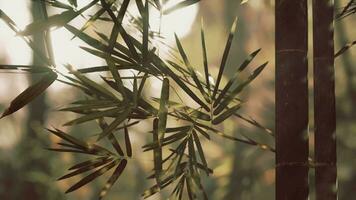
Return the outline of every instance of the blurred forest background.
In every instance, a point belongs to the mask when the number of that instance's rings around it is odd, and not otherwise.
[[[226,71],[226,75],[242,62],[250,52],[262,47],[261,53],[253,63],[269,62],[267,69],[243,92],[243,99],[247,101],[242,112],[274,131],[274,0],[251,0],[240,6],[240,0],[206,0],[163,17],[161,24],[161,31],[166,43],[174,47],[174,31],[179,36],[193,65],[202,71],[200,40],[201,19],[203,17],[210,65],[212,74],[217,73],[228,32],[234,18],[238,16],[237,32],[233,42]],[[51,200],[62,199],[95,199],[106,179],[101,178],[73,193],[65,195],[63,191],[79,179],[71,179],[57,182],[56,178],[60,176],[81,157],[65,153],[59,154],[44,150],[59,140],[45,131],[43,127],[59,126],[75,116],[71,113],[56,111],[82,95],[80,91],[56,81],[42,96],[20,111],[0,121],[0,199],[47,199]],[[218,138],[213,141],[205,142],[204,146],[209,164],[214,170],[214,175],[203,180],[210,199],[274,199],[274,154],[255,147]],[[354,48],[335,59],[336,77],[338,164],[339,199],[348,200],[356,190],[356,64],[356,49]],[[130,165],[108,195],[106,199],[140,199],[142,192],[153,183],[145,179],[152,169],[152,153],[143,153],[140,148],[149,138],[150,124],[143,124],[136,130],[132,130],[132,138],[136,165]],[[105,62],[82,50],[77,46],[85,44],[78,39],[71,40],[72,36],[66,29],[62,28],[52,31],[52,41],[56,63],[61,64],[70,63],[78,68],[99,65]],[[0,26],[0,64],[32,64],[32,52],[19,37],[14,37],[14,33],[1,21]],[[10,101],[29,85],[37,77],[19,73],[0,73],[0,111],[4,110]],[[22,28],[36,18],[36,9],[29,0],[0,0],[0,8],[5,12]],[[241,120],[230,120],[224,123],[224,131],[231,133],[241,132],[267,144],[274,145],[273,138],[258,129]],[[355,16],[335,22],[335,50],[339,49],[356,35]],[[60,127],[66,131],[77,136],[99,132],[94,124],[87,123],[68,130],[68,127]],[[313,145],[312,94],[310,94],[310,121],[309,125],[310,145]],[[94,36],[94,29],[111,31],[104,24],[96,23],[94,27],[85,32]],[[335,0],[335,8],[338,13],[347,2],[346,0]],[[157,20],[150,21],[152,29],[158,29],[160,25],[157,12]],[[151,197],[151,199],[166,199],[167,194],[163,193]],[[152,93],[159,91],[161,86],[152,82]],[[84,23],[80,17],[71,23],[75,25]],[[49,15],[59,12],[55,9],[48,8]],[[77,1],[80,5],[86,1]],[[310,193],[313,200],[313,188]],[[310,67],[309,76],[313,75]],[[311,60],[308,66],[313,66]],[[314,84],[310,81],[310,88]],[[310,152],[311,158],[314,152]]]

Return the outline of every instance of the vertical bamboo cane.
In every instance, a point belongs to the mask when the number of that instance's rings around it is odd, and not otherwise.
[[[333,37],[334,33],[333,20],[334,11],[333,4],[333,0],[313,0],[313,25],[314,71],[314,103],[315,139],[315,154],[316,166],[315,170],[316,198],[318,200],[337,200],[336,187],[336,178],[337,174],[336,169],[336,122],[335,99],[334,52],[334,41]]]
[[[308,129],[308,108],[307,61],[307,0],[276,0],[275,32],[276,52],[276,200],[304,200],[308,198]]]

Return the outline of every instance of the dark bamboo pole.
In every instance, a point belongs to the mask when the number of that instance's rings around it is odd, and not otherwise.
[[[304,200],[308,198],[308,129],[308,112],[307,57],[307,0],[276,0],[275,15],[276,70],[276,200]]]
[[[336,179],[337,175],[336,166],[336,122],[335,99],[335,86],[334,63],[334,34],[333,19],[334,15],[333,0],[313,0],[313,35],[314,69],[314,110],[315,132],[315,156],[316,166],[315,170],[316,200],[337,200],[336,185]]]

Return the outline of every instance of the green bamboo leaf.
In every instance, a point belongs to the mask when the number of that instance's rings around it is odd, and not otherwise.
[[[82,32],[83,32],[88,28],[97,20],[105,13],[105,9],[101,8],[101,9],[97,11],[94,15],[92,15],[89,19],[83,26],[80,30]]]
[[[88,87],[89,87],[100,94],[104,96],[108,97],[113,100],[118,101],[120,100],[111,92],[105,88],[94,81],[91,80],[80,73],[76,70],[70,65],[66,65],[67,69],[79,79],[84,84]]]
[[[197,76],[195,71],[191,65],[188,59],[188,58],[185,53],[182,45],[177,35],[175,33],[175,38],[178,49],[181,56],[193,79],[196,85],[200,92],[203,96],[207,102],[211,102],[210,101],[200,82],[200,81]]]
[[[164,138],[167,120],[168,112],[168,104],[167,104],[169,100],[169,80],[168,78],[164,78],[163,81],[161,93],[160,107],[158,113],[158,118],[159,120],[158,125],[158,129],[159,141],[160,141]]]
[[[58,152],[62,152],[75,153],[90,154],[95,154],[92,152],[88,152],[83,150],[73,149],[68,149],[62,148],[64,149],[54,148],[45,148],[46,150]]]
[[[189,6],[199,2],[201,0],[185,0],[183,1],[178,3],[174,5],[173,6],[163,10],[163,14],[165,14],[166,15],[171,13],[175,11]]]
[[[109,101],[98,101],[101,103],[97,104],[91,104],[87,105],[73,106],[59,109],[59,111],[66,111],[75,112],[77,113],[83,111],[93,111],[94,108],[95,109],[110,108],[119,106],[122,104],[120,103]],[[95,111],[97,110],[94,110]]]
[[[62,180],[75,176],[79,174],[81,174],[94,169],[101,166],[105,165],[113,160],[113,158],[106,158],[108,159],[98,160],[92,160],[88,161],[87,160],[88,164],[84,165],[81,163],[83,166],[57,179],[57,181]]]
[[[187,133],[186,131],[180,131],[162,139],[160,145],[158,141],[154,140],[152,143],[144,145],[142,148],[145,150],[143,151],[148,151],[153,149],[159,148],[172,143],[180,140],[185,137],[186,137]]]
[[[97,140],[98,141],[105,137],[109,134],[111,134],[114,130],[115,132],[116,127],[118,127],[123,121],[127,119],[128,116],[131,112],[131,108],[129,107],[112,122],[110,124],[107,128],[103,130],[103,131],[99,136]]]
[[[14,65],[0,64],[0,70],[4,70],[24,72],[37,73],[47,73],[52,71],[51,69],[45,66],[35,65]]]
[[[234,75],[225,86],[223,90],[221,91],[219,95],[214,102],[213,106],[216,107],[225,96],[228,91],[233,84],[238,78],[239,73],[243,71],[255,57],[260,51],[262,49],[258,49],[250,54],[248,58],[243,62],[235,73]]]
[[[341,55],[347,51],[348,50],[355,45],[356,45],[356,40],[352,42],[347,44],[340,49],[336,54],[335,52],[334,58],[335,58]],[[355,11],[356,13],[356,10]]]
[[[89,114],[83,116],[70,121],[64,124],[64,126],[70,126],[80,124],[86,122],[104,117],[107,117],[119,114],[125,112],[124,107],[120,107],[118,108],[114,108],[102,111],[99,111]]]
[[[143,58],[143,65],[146,66],[147,66],[148,62],[149,54],[148,56],[149,51],[148,47],[149,39],[149,5],[147,0],[145,3],[145,5],[141,13],[142,17],[143,28],[142,41],[142,50],[141,50]],[[140,2],[142,1],[140,0],[139,0]]]
[[[53,72],[49,72],[44,76],[36,83],[33,85],[29,87],[21,93],[11,102],[9,107],[4,111],[0,118],[0,119],[17,111],[29,103],[34,99],[45,91],[57,78],[57,74]]]
[[[107,193],[111,188],[120,176],[125,168],[127,164],[127,160],[125,159],[124,158],[116,168],[112,175],[106,183],[104,187],[102,189],[100,193],[99,199],[102,199]]]
[[[269,62],[267,62],[263,64],[256,69],[254,71],[248,78],[247,80],[241,83],[226,97],[221,102],[214,111],[215,113],[219,113],[227,107],[230,102],[234,100],[235,96],[241,92],[244,88],[245,87],[250,83],[261,73],[268,63]]]
[[[93,55],[100,57],[110,57],[112,61],[112,57],[109,55],[112,54],[128,62],[128,64],[133,61],[130,57],[126,55],[119,52],[115,51],[101,42],[99,40],[95,39],[82,31],[68,24],[64,25],[64,27],[69,31],[75,36],[76,36],[86,43],[87,44],[92,47],[99,50],[101,54],[98,53]],[[106,56],[99,56],[100,54],[104,55]]]
[[[58,129],[53,130],[51,129],[45,129],[47,130],[58,137],[72,144],[77,146],[81,149],[85,149],[84,150],[88,149],[88,145],[87,143],[80,140]]]
[[[162,169],[162,150],[161,145],[157,145],[159,146],[153,150],[154,162],[154,168],[156,180],[157,183],[160,183],[160,177],[159,179]],[[159,122],[158,118],[155,118],[153,122],[153,143],[155,143],[159,144],[159,137],[158,130]]]
[[[212,98],[215,99],[216,94],[219,88],[219,85],[224,71],[227,60],[229,53],[232,42],[236,28],[237,24],[237,17],[236,17],[231,28],[226,45],[224,51],[220,66],[218,75],[215,86],[213,92]]]
[[[210,95],[210,89],[209,72],[208,65],[207,50],[205,40],[205,35],[203,25],[203,18],[201,21],[201,40],[203,56],[204,71],[206,83],[206,86],[209,92]]]
[[[230,108],[226,111],[218,116],[214,119],[212,120],[212,124],[216,125],[222,122],[226,119],[230,117],[232,115],[238,110],[241,108],[241,104],[237,104],[239,105],[236,105]],[[216,114],[218,114],[217,112]]]
[[[130,52],[132,57],[138,62],[140,61],[140,58],[131,39],[133,39],[127,33],[123,27],[121,26],[121,22],[117,20],[117,18],[112,10],[106,6],[104,6],[104,7],[112,20],[113,21],[115,26],[118,27],[119,32],[128,48]],[[124,1],[125,4],[123,9],[120,8],[120,9],[122,13],[125,9],[126,11],[126,3],[129,3],[129,1],[127,0]],[[105,5],[105,1],[103,0],[101,0],[102,4]],[[120,13],[119,14],[120,16]]]
[[[114,134],[109,134],[108,137],[109,140],[116,151],[120,156],[124,156],[123,150],[122,149],[119,143]],[[105,130],[109,125],[105,122],[106,121],[102,118],[98,120],[99,125],[102,130]],[[115,131],[117,130],[116,128]],[[126,125],[125,127],[127,127]]]
[[[125,140],[126,152],[126,153],[128,157],[132,157],[132,148],[130,139],[128,129],[126,126],[124,129]]]
[[[92,181],[98,177],[102,175],[106,172],[112,168],[116,165],[117,161],[112,161],[112,162],[104,166],[92,173],[85,177],[75,184],[69,188],[66,192],[67,193],[69,193],[76,190]]]
[[[202,162],[207,175],[209,175],[209,171],[207,161],[206,161],[202,145],[201,146],[200,140],[195,130],[194,129],[192,133],[199,155],[199,156]]]
[[[210,112],[210,108],[187,86],[172,70],[168,68],[168,66],[163,67],[165,68],[161,68],[164,72],[176,82],[180,87],[183,90],[196,102],[200,105],[208,112]]]
[[[94,163],[100,162],[106,160],[111,159],[107,157],[101,157],[94,159],[85,161],[74,165],[67,170],[76,170],[76,169],[85,167],[93,164]]]

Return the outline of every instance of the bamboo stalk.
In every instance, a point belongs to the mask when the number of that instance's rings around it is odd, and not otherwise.
[[[276,52],[276,200],[303,200],[308,198],[308,120],[308,108],[307,61],[307,0],[276,0],[275,32]]]
[[[336,122],[335,99],[335,86],[334,63],[334,41],[333,37],[334,33],[333,20],[334,13],[333,0],[313,0],[313,28],[314,74],[314,105],[315,137],[315,155],[316,165],[315,172],[316,200],[337,200],[336,183],[337,174],[336,167]]]

